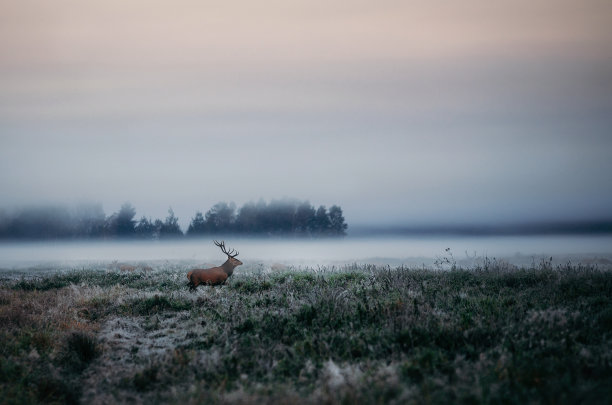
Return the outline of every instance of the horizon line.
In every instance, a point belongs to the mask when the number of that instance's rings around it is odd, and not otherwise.
[[[384,225],[368,223],[349,225],[346,236],[375,236],[379,235],[396,236],[428,236],[450,235],[457,236],[500,236],[555,235],[597,235],[612,234],[612,219],[601,219],[597,220],[576,220],[540,221],[513,223],[463,224],[432,224],[410,225],[405,223]]]

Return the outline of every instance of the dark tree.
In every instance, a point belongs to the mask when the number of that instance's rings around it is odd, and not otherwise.
[[[315,215],[314,226],[314,234],[321,236],[325,236],[329,235],[331,224],[329,217],[326,210],[325,206],[320,206],[317,210]]]
[[[195,236],[204,234],[206,231],[206,222],[202,212],[198,211],[195,215],[190,224],[186,233],[190,236]]]
[[[164,223],[163,221],[159,219],[155,219],[153,225],[155,229],[155,234],[157,239],[158,239],[164,225]]]
[[[266,201],[262,199],[260,199],[255,206],[257,215],[256,217],[257,221],[256,224],[257,233],[263,234],[267,234],[271,232],[272,227],[270,223],[268,205]]]
[[[135,234],[135,223],[134,218],[136,214],[135,208],[129,203],[124,203],[121,208],[116,218],[116,231],[117,236],[122,237],[133,237]]]
[[[295,202],[287,200],[273,200],[267,207],[265,211],[265,222],[268,233],[275,235],[279,235],[290,234],[293,229],[293,224],[295,212]]]
[[[234,203],[228,204],[225,202],[216,203],[205,215],[207,231],[211,233],[225,233],[232,232],[236,217],[235,212],[236,208]]]
[[[118,213],[114,213],[106,219],[104,230],[105,236],[110,237],[129,238],[135,236],[135,225],[136,221],[133,219],[136,213],[134,207],[129,203],[124,203]]]
[[[159,236],[156,228],[154,223],[149,219],[143,216],[140,220],[135,227],[135,233],[138,238],[147,239],[155,239]]]
[[[50,206],[37,207],[11,211],[0,210],[0,238],[27,239],[90,238],[102,237],[113,238],[130,238],[153,239],[173,237],[179,237],[183,235],[178,219],[170,207],[165,222],[159,219],[153,220],[144,216],[138,221],[133,220],[137,212],[130,203],[124,203],[119,210],[106,218],[100,204],[84,204],[69,210],[64,207]],[[262,199],[255,203],[246,203],[237,213],[235,203],[218,202],[204,215],[199,210],[190,223],[187,234],[191,236],[214,233],[239,233],[257,235],[284,236],[288,235],[308,237],[345,235],[347,227],[340,207],[333,205],[328,212],[323,205],[316,210],[309,202],[290,199],[273,200],[268,204]]]
[[[314,229],[315,221],[315,210],[313,206],[311,206],[309,202],[302,202],[297,208],[294,219],[294,234],[302,236],[311,236]]]
[[[338,206],[335,205],[330,208],[328,216],[330,223],[330,234],[336,236],[345,236],[346,234],[347,225],[343,216],[342,209]]]
[[[77,238],[98,238],[103,236],[106,216],[100,204],[80,204],[74,211],[74,216],[73,221],[74,227],[73,236]]]
[[[104,231],[103,232],[105,238],[112,238],[116,236],[117,234],[117,213],[113,213],[105,219],[104,227]]]
[[[183,236],[183,234],[178,223],[178,219],[173,212],[172,208],[169,208],[168,212],[168,216],[163,223],[159,232],[159,238],[174,238],[178,237]]]
[[[4,239],[9,237],[9,227],[10,221],[9,216],[6,212],[5,210],[0,208],[0,238]]]
[[[33,207],[20,210],[16,214],[8,223],[7,230],[9,237],[19,239],[53,239],[70,237],[73,233],[73,226],[70,215],[67,209],[57,206],[48,206],[46,207]]]
[[[236,219],[235,226],[236,231],[241,233],[250,234],[255,234],[261,232],[260,218],[261,214],[260,210],[254,202],[249,202],[242,206],[239,211]]]

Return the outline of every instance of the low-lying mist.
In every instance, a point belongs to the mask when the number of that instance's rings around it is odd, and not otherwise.
[[[528,265],[545,257],[560,263],[595,262],[604,266],[612,263],[612,236],[518,236],[472,237],[431,236],[427,237],[349,237],[342,239],[323,239],[225,238],[226,245],[239,251],[239,257],[246,265],[267,267],[277,264],[297,267],[339,265],[361,263],[435,267],[436,263],[442,262],[468,266],[479,260],[497,258],[519,266]],[[226,257],[213,243],[211,238],[170,241],[18,242],[0,243],[0,269],[6,270],[33,267],[76,267],[100,263],[124,263],[129,264],[146,263],[151,264],[170,261],[184,261],[186,265],[213,265],[222,263]]]

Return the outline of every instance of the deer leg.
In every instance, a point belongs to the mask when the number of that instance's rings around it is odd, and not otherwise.
[[[192,278],[189,278],[188,286],[190,291],[194,292],[196,290],[197,286],[196,282],[195,284]]]

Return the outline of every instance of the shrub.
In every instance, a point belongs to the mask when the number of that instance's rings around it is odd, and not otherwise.
[[[95,337],[89,334],[81,332],[73,332],[66,337],[64,351],[61,357],[62,363],[77,371],[81,371],[89,365],[95,358],[99,356],[100,352],[97,340]]]

